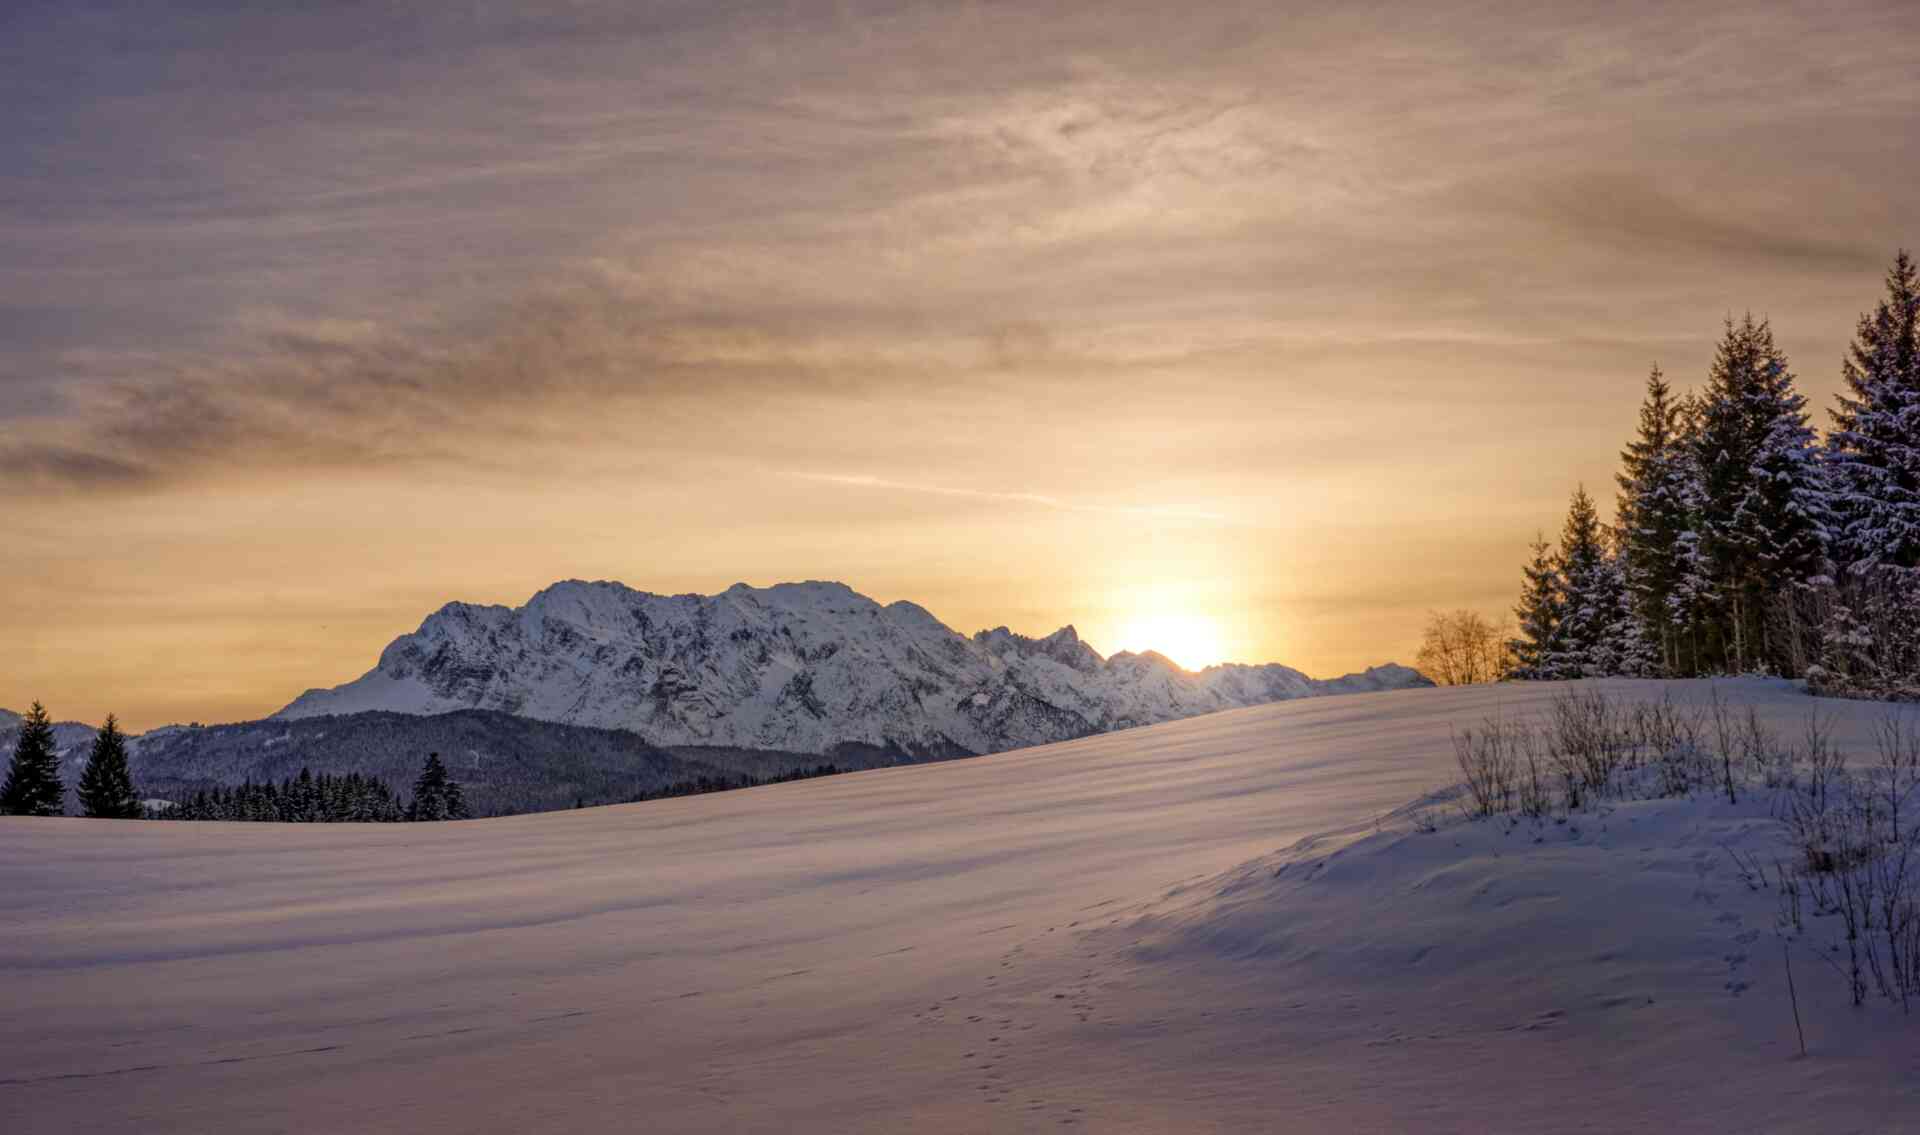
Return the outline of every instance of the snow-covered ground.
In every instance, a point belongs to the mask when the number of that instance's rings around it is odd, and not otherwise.
[[[1722,844],[1759,849],[1775,836],[1765,799],[1636,802],[1538,827],[1451,820],[1422,832],[1402,806],[1456,778],[1448,726],[1544,710],[1556,686],[1392,692],[1287,702],[972,760],[869,772],[719,795],[459,824],[370,826],[184,825],[0,818],[0,1131],[704,1131],[1895,1131],[1920,1129],[1920,1027],[1881,1003],[1850,1010],[1836,976],[1801,943],[1794,971],[1811,1056],[1798,1059],[1770,895],[1742,885]],[[1813,702],[1781,683],[1722,685],[1789,735]],[[1840,743],[1863,754],[1880,704],[1825,702]],[[1662,683],[1613,682],[1618,692],[1657,696]],[[1671,683],[1677,699],[1704,697],[1705,683]]]

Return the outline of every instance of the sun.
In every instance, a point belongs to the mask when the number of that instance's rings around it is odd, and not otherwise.
[[[1119,649],[1137,652],[1155,650],[1186,670],[1197,670],[1222,661],[1224,657],[1224,638],[1219,621],[1210,615],[1165,612],[1133,616],[1122,625]]]

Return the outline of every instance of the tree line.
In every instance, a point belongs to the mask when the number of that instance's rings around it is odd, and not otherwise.
[[[199,791],[153,812],[154,819],[284,822],[414,822],[466,819],[472,817],[459,782],[451,780],[437,752],[428,756],[410,799],[404,806],[390,785],[377,778],[356,773],[342,775],[314,774],[304,766],[297,776],[257,784],[249,780],[237,786],[219,786]]]
[[[437,752],[428,754],[410,799],[404,806],[393,789],[380,779],[355,773],[316,776],[307,768],[282,781],[203,789],[181,799],[161,801],[151,809],[135,789],[129,766],[126,737],[110,714],[95,738],[75,791],[84,816],[96,818],[294,822],[384,822],[457,820],[471,817],[460,782],[452,779]],[[4,783],[0,785],[0,815],[57,816],[65,813],[65,791],[52,724],[43,706],[36,701],[24,717]]]
[[[835,775],[845,771],[830,762],[763,777],[744,773],[733,776],[721,775],[706,775],[674,782],[656,789],[640,791],[629,798],[629,802],[639,802],[728,791]]]
[[[1527,561],[1505,673],[1516,679],[1558,679],[1608,675],[1666,677],[1760,672],[1807,679],[1821,692],[1880,697],[1920,695],[1920,277],[1904,249],[1886,274],[1884,299],[1860,318],[1842,366],[1844,382],[1824,437],[1816,433],[1786,358],[1765,319],[1727,320],[1703,389],[1677,395],[1657,365],[1648,376],[1636,434],[1622,450],[1615,521],[1605,525],[1584,486],[1574,492],[1557,547],[1537,538]]]

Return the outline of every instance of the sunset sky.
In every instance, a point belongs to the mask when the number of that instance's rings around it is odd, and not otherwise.
[[[449,599],[517,604],[558,578],[614,579],[658,593],[834,578],[882,601],[911,598],[963,633],[1004,623],[1037,635],[1069,622],[1103,652],[1214,629],[1220,658],[1285,662],[1321,677],[1412,655],[1428,608],[1508,609],[1527,543],[1582,481],[1605,497],[1650,364],[1696,386],[1727,313],[1768,314],[1824,424],[1846,340],[1897,246],[1920,244],[1920,4],[1475,5],[695,3],[352,5],[8,5],[0,18],[0,590],[0,707],[42,699],[61,720],[118,712],[129,726],[253,718],[368,669],[384,644]]]

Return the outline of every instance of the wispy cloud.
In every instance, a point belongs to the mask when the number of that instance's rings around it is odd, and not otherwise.
[[[781,474],[788,478],[839,485],[853,488],[934,495],[993,501],[1066,511],[1108,515],[1193,520],[1225,524],[1237,523],[1234,518],[1223,513],[1182,507],[1156,506],[1110,505],[1065,498],[1044,493],[987,490],[898,480],[869,475],[801,472],[788,471]]]

